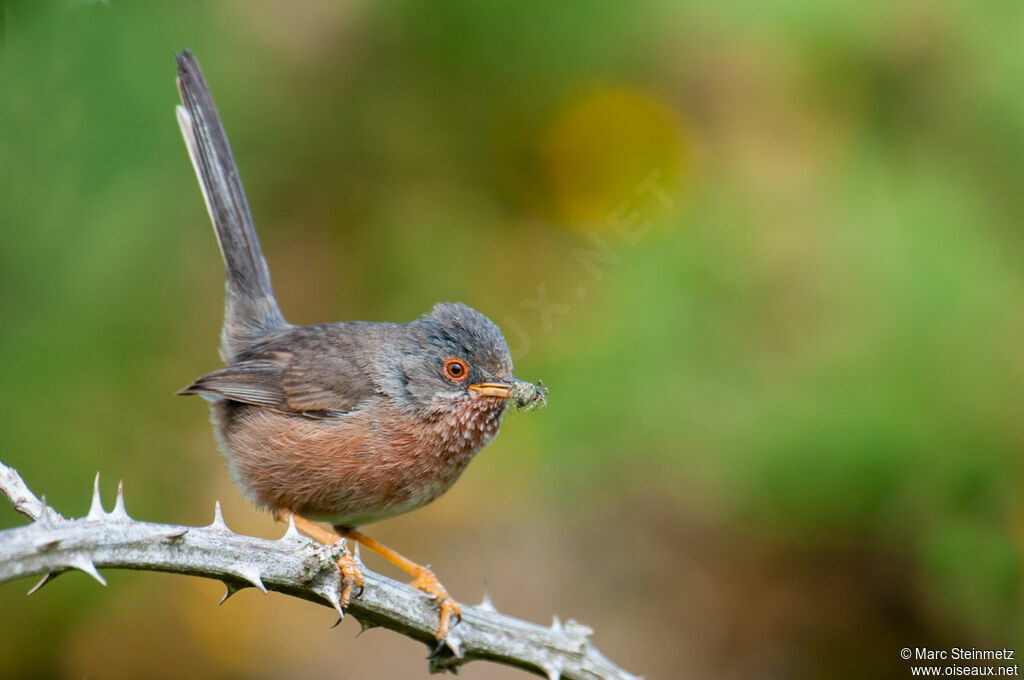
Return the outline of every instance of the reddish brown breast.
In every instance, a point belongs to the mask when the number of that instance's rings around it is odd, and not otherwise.
[[[496,398],[467,396],[442,411],[440,416],[425,422],[381,400],[366,403],[360,410],[320,420],[225,401],[213,406],[222,444],[237,483],[259,504],[273,509],[286,508],[309,517],[351,527],[391,517],[420,507],[438,498],[456,481],[473,456],[497,434],[506,403]]]

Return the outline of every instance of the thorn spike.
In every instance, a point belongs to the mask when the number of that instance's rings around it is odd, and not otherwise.
[[[442,651],[446,645],[445,640],[440,640],[437,644],[431,651],[426,658],[432,661],[439,658]]]
[[[222,605],[224,602],[236,593],[247,586],[240,585],[236,583],[225,581],[226,591],[218,603],[218,606]]]
[[[76,556],[69,562],[69,566],[81,570],[92,577],[105,587],[108,584],[98,571],[94,563],[86,557],[82,556]]]
[[[583,642],[594,633],[594,628],[578,622],[573,619],[569,619],[564,626],[565,631],[569,634]]]
[[[549,680],[561,680],[561,669],[560,665],[557,661],[549,665],[544,665],[540,667]]]
[[[56,578],[62,572],[49,572],[27,592],[29,596],[39,591],[44,586]]]
[[[483,597],[481,602],[477,606],[477,608],[487,611],[491,612],[495,612],[497,611],[492,601],[488,590],[485,589]]]
[[[163,534],[163,539],[170,541],[174,541],[181,538],[186,535],[189,531],[189,527],[179,527],[168,531]]]
[[[123,480],[119,480],[118,488],[115,505],[109,516],[115,519],[126,520],[130,519],[126,511],[123,490]]]
[[[266,594],[267,590],[260,577],[258,569],[251,565],[237,565],[230,573],[250,583],[264,594]]]
[[[461,641],[460,638],[449,632],[443,642],[452,652],[455,658],[457,659],[462,657]]]
[[[230,530],[225,523],[220,502],[219,500],[215,502],[215,514],[213,522],[209,526],[210,529],[219,531],[230,532]]]
[[[40,498],[41,505],[39,514],[35,521],[40,525],[45,527],[52,525],[54,517],[49,506],[48,506],[45,494],[42,494]]]
[[[44,538],[35,542],[34,547],[37,552],[47,552],[57,547],[61,543],[61,539],[57,538]]]
[[[289,514],[288,525],[285,533],[280,540],[289,542],[300,541],[304,540],[301,534],[297,530],[294,519],[294,515]]]
[[[345,616],[345,611],[342,607],[340,601],[340,597],[336,586],[332,585],[332,586],[323,588],[316,591],[322,597],[335,609],[339,616],[339,623]]]
[[[558,616],[554,614],[553,618],[553,622],[551,626],[551,629],[556,632],[563,632],[563,626]]]
[[[93,493],[90,508],[86,517],[87,520],[97,520],[102,519],[105,515],[102,505],[100,489],[100,472],[97,472],[95,477]]]
[[[442,669],[457,674],[459,661],[462,656],[461,647],[461,642],[459,638],[450,633],[444,639],[440,640],[428,655],[427,658],[431,663],[431,669]],[[452,657],[442,654],[447,647],[452,653]],[[437,672],[437,670],[432,670],[432,672]]]
[[[363,621],[358,621],[361,629],[357,632],[356,637],[360,636],[362,634],[366,631],[376,627],[378,627],[374,624]]]

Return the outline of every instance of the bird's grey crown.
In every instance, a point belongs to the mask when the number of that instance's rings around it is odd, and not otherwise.
[[[505,379],[511,377],[513,367],[508,345],[499,327],[483,314],[462,303],[439,303],[418,321],[433,345],[451,350],[450,355],[465,358],[470,362],[471,372],[475,367],[485,373],[479,377],[485,380]]]

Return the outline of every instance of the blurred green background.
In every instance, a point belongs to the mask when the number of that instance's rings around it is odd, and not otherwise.
[[[596,643],[613,661],[647,677],[810,678],[908,677],[902,646],[1022,647],[1022,392],[1024,388],[1024,190],[1024,5],[1004,2],[577,2],[436,0],[171,3],[6,1],[3,11],[0,225],[0,456],[64,514],[84,514],[97,469],[109,504],[122,477],[130,513],[145,520],[205,524],[219,498],[232,528],[271,537],[281,530],[231,487],[200,399],[174,397],[175,390],[216,367],[223,268],[176,123],[173,50],[191,46],[203,66],[231,138],[285,316],[296,324],[344,319],[409,320],[441,300],[463,300],[500,323],[515,353],[518,375],[551,386],[548,410],[506,417],[503,432],[445,497],[422,511],[371,527],[371,534],[435,569],[458,600],[478,601],[486,588],[500,610],[546,624],[554,613],[594,626]],[[355,621],[332,630],[329,610],[248,590],[218,609],[221,584],[165,575],[109,572],[106,590],[78,573],[26,599],[27,581],[0,587],[0,655],[3,678],[423,677],[423,647],[384,630],[354,638]],[[518,672],[475,662],[462,671],[467,678],[521,678]],[[23,520],[0,502],[0,527]]]

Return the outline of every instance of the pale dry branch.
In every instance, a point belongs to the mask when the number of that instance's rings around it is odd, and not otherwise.
[[[264,592],[272,590],[338,609],[340,572],[335,563],[337,548],[327,549],[300,535],[291,524],[281,539],[269,540],[235,534],[226,526],[217,503],[214,520],[209,526],[191,527],[137,521],[127,514],[120,485],[114,509],[107,513],[101,505],[98,474],[88,515],[78,519],[66,519],[35,496],[16,471],[0,462],[0,490],[32,523],[0,532],[0,583],[32,576],[43,576],[30,595],[64,571],[81,570],[106,585],[97,568],[117,568],[168,572],[222,580],[227,588],[224,599],[243,588],[254,587]],[[553,679],[624,680],[636,678],[607,660],[588,639],[593,630],[572,620],[543,627],[498,613],[487,599],[478,606],[462,605],[462,621],[451,630],[443,646],[438,649],[434,636],[438,616],[432,598],[422,592],[362,567],[366,587],[360,596],[353,599],[348,611],[364,628],[382,626],[424,643],[436,652],[430,656],[430,671],[456,670],[469,660],[482,659],[515,666]]]

